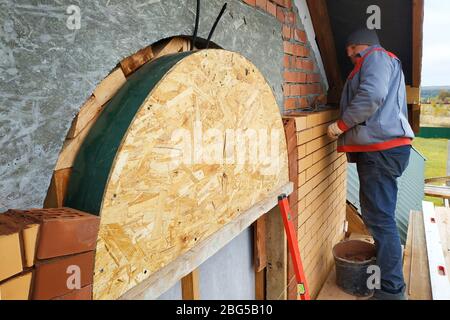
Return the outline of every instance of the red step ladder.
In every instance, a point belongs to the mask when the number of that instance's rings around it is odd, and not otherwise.
[[[287,237],[289,251],[291,255],[292,260],[297,283],[297,300],[310,300],[310,297],[302,262],[298,245],[298,242],[293,223],[291,219],[292,215],[288,200],[286,195],[284,193],[278,197],[278,203],[281,213]]]

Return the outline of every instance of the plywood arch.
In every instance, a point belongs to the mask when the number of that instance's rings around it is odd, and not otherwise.
[[[203,50],[164,57],[136,71],[136,81],[130,78],[95,124],[85,141],[75,162],[66,205],[79,209],[100,214],[101,224],[97,247],[94,282],[94,299],[117,298],[181,254],[194,247],[196,243],[212,234],[273,191],[288,182],[287,154],[282,121],[273,93],[261,74],[250,62],[238,54],[222,50]],[[180,145],[172,140],[176,132],[178,137],[191,134],[191,143],[200,122],[204,134],[218,133],[215,137],[218,147],[210,150],[220,150],[229,156],[229,161],[208,161],[204,159],[173,163],[179,154]],[[238,149],[247,148],[248,144],[234,145],[227,130],[238,136],[241,131],[252,143],[262,141],[258,151],[276,149],[272,157],[237,163]],[[146,89],[148,93],[139,105],[139,97]],[[207,145],[214,138],[201,139]],[[264,141],[264,131],[268,140]]]

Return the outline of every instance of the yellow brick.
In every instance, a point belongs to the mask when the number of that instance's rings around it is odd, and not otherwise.
[[[313,139],[312,137],[313,129],[308,129],[303,131],[297,132],[297,145],[299,146],[305,144]]]
[[[299,131],[305,130],[307,127],[307,120],[306,116],[297,116],[295,117],[294,117],[296,125],[296,130]]]
[[[323,147],[312,153],[314,163],[319,161],[329,154],[336,150],[337,144],[336,142],[333,142]]]
[[[337,154],[335,151],[323,159],[316,163],[314,165],[307,169],[306,174],[306,178],[307,180],[314,176],[334,161],[337,156]]]
[[[306,155],[306,145],[304,144],[297,147],[298,160],[299,159],[304,158]]]
[[[307,128],[311,128],[327,122],[330,122],[337,119],[339,115],[339,111],[337,110],[327,110],[329,111],[324,111],[316,112],[312,113],[307,116],[306,124]]]
[[[312,157],[313,159],[312,155],[310,155],[302,159],[298,160],[298,171],[302,171],[306,170],[306,169],[311,167],[313,164]]]

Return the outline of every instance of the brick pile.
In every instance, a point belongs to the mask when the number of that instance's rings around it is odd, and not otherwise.
[[[24,300],[31,299],[36,300],[59,299],[71,300],[75,299],[86,300],[92,299],[92,287],[95,249],[99,225],[99,217],[69,208],[55,208],[51,209],[10,210],[0,215],[0,299]]]

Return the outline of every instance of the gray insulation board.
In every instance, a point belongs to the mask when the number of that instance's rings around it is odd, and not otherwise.
[[[0,212],[8,208],[26,208],[42,206],[60,150],[73,118],[99,82],[124,58],[157,41],[172,36],[193,34],[196,0],[144,0],[120,1],[116,0],[66,1],[0,0]],[[252,8],[237,0],[228,0],[228,9],[216,30],[213,41],[222,48],[238,52],[253,62],[263,74],[274,91],[278,104],[282,106],[282,76],[283,46],[280,34],[281,24],[273,17],[262,11]],[[199,37],[206,38],[215,19],[225,1],[217,0],[202,1]],[[66,11],[69,5],[77,5],[80,9],[80,29],[71,30],[66,26],[70,16]]]

